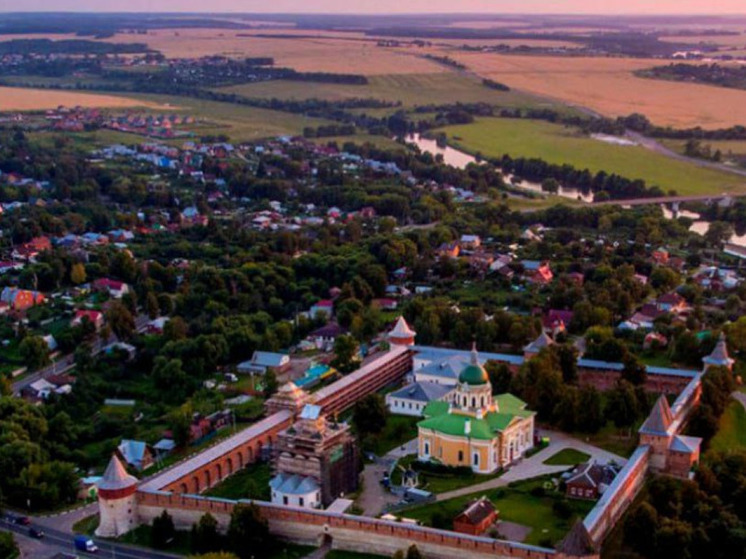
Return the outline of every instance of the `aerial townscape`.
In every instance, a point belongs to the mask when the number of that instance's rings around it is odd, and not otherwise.
[[[746,6],[734,0],[631,2],[608,0],[454,1],[246,2],[29,0],[0,9],[0,558],[241,559],[746,559]]]

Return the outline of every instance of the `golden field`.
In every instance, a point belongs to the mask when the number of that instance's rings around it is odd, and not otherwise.
[[[633,71],[663,64],[662,60],[589,57],[547,57],[451,52],[450,56],[467,65],[470,70],[523,91],[553,99],[575,106],[584,107],[608,116],[621,116],[637,112],[644,114],[655,124],[679,127],[701,126],[705,128],[728,127],[746,122],[746,91],[696,84],[639,78],[633,75]]]
[[[232,31],[209,29],[168,30],[149,31],[147,35],[119,34],[105,40],[116,43],[143,42],[170,58],[195,57],[218,55],[233,57],[273,57],[277,66],[289,67],[302,72],[312,72],[349,73],[371,75],[439,73],[445,71],[439,64],[413,57],[406,51],[416,52],[412,49],[377,48],[374,38],[365,40],[361,34],[331,34],[290,30]],[[258,37],[258,34],[315,35],[311,38]]]
[[[0,87],[0,112],[7,111],[28,111],[53,109],[59,106],[71,107],[78,106],[90,108],[104,107],[111,108],[146,107],[156,108],[154,107],[165,108],[158,105],[124,97],[109,95],[101,95],[71,91],[29,89],[21,88]]]

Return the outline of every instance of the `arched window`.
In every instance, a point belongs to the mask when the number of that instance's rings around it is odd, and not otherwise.
[[[476,406],[476,398],[474,397],[472,397],[472,408],[475,408]]]
[[[459,450],[461,451],[458,451],[458,461],[461,462],[462,462],[464,457],[463,455],[463,451]]]
[[[429,456],[430,452],[430,446],[429,442],[425,442],[424,445],[424,454],[427,456]]]
[[[475,452],[474,454],[473,452],[473,465],[475,466],[479,466],[479,453]]]

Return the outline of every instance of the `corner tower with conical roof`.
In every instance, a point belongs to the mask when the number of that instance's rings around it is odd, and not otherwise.
[[[97,536],[110,538],[122,535],[136,527],[136,509],[135,494],[137,490],[138,482],[137,478],[127,473],[120,460],[113,455],[98,486],[99,509],[100,519],[99,525],[95,532]]]
[[[411,346],[415,344],[416,332],[410,328],[403,316],[400,316],[395,326],[388,334],[388,338],[391,344],[398,345]]]
[[[712,353],[709,355],[703,358],[704,369],[705,371],[711,367],[719,367],[717,366],[725,367],[732,371],[733,366],[735,361],[729,356],[725,334],[721,332],[717,343]]]

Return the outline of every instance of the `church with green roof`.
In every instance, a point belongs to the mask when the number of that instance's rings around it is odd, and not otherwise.
[[[493,395],[487,372],[481,364],[475,347],[469,362],[461,371],[458,378],[458,384],[449,401],[433,401],[426,406],[423,414],[425,419],[418,423],[418,456],[420,460],[431,461],[448,466],[467,466],[477,473],[489,474],[505,468],[522,457],[534,444],[534,412],[527,410],[524,402],[511,394]]]

